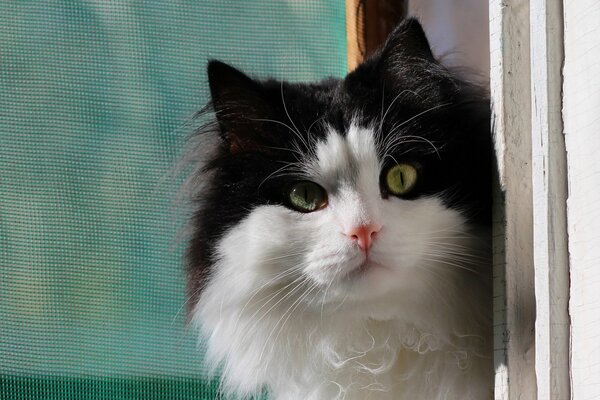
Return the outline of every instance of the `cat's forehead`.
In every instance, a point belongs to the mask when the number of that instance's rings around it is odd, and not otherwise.
[[[380,168],[380,162],[377,147],[377,136],[374,129],[358,125],[356,122],[352,122],[344,132],[330,125],[326,127],[325,136],[316,143],[314,154],[308,160],[307,164],[308,172],[333,191],[344,185],[348,186],[360,186],[363,179],[367,176],[376,177]]]

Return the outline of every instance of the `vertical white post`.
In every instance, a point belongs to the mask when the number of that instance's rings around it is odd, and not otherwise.
[[[563,116],[568,165],[569,196],[567,217],[568,223],[571,281],[570,300],[569,304],[572,324],[571,335],[571,382],[572,398],[578,400],[600,399],[600,2],[596,0],[564,1],[564,34],[565,40]]]
[[[562,102],[561,91],[562,87],[563,37],[563,25],[562,2],[554,0],[530,0],[531,76],[532,134],[532,168],[535,290],[536,302],[535,347],[536,351],[535,364],[539,400],[561,400],[570,398],[569,355],[570,323],[568,311],[569,283],[566,206],[567,192],[567,166],[561,114]]]
[[[495,207],[494,260],[494,353],[496,372],[495,398],[499,400],[516,399],[535,399],[536,391],[534,361],[534,315],[535,311],[533,257],[531,162],[530,54],[529,43],[529,0],[517,0],[509,2],[501,0],[490,0],[490,49],[491,63],[490,80],[500,185]]]

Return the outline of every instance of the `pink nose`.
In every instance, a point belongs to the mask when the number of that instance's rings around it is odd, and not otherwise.
[[[371,246],[373,241],[376,237],[382,226],[375,224],[367,224],[353,228],[343,233],[347,236],[353,241],[355,241],[362,250],[367,251]]]

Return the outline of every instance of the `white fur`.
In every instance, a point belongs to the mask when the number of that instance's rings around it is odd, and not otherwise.
[[[318,144],[314,159],[304,160],[307,175],[329,192],[329,206],[316,212],[303,214],[275,205],[258,207],[223,237],[218,246],[218,259],[205,289],[194,311],[193,318],[208,344],[207,360],[222,376],[222,387],[226,393],[243,397],[258,393],[266,386],[275,400],[456,399],[490,399],[492,375],[489,313],[483,265],[479,266],[474,257],[478,244],[459,212],[448,208],[436,197],[407,200],[381,197],[379,186],[382,160],[378,156],[372,130],[352,126],[344,137],[331,129],[326,140]],[[361,270],[365,257],[353,241],[343,234],[345,229],[368,222],[383,226],[369,251],[369,270]]]

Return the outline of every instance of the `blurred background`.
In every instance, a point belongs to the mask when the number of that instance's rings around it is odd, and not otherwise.
[[[214,399],[216,385],[206,381],[196,338],[185,326],[185,281],[182,254],[185,243],[178,239],[183,223],[180,205],[174,201],[182,178],[173,172],[191,130],[190,117],[209,100],[205,69],[208,58],[222,59],[258,77],[273,76],[299,82],[346,74],[345,0],[278,1],[274,0],[210,1],[4,0],[0,2],[0,399],[180,398]]]

